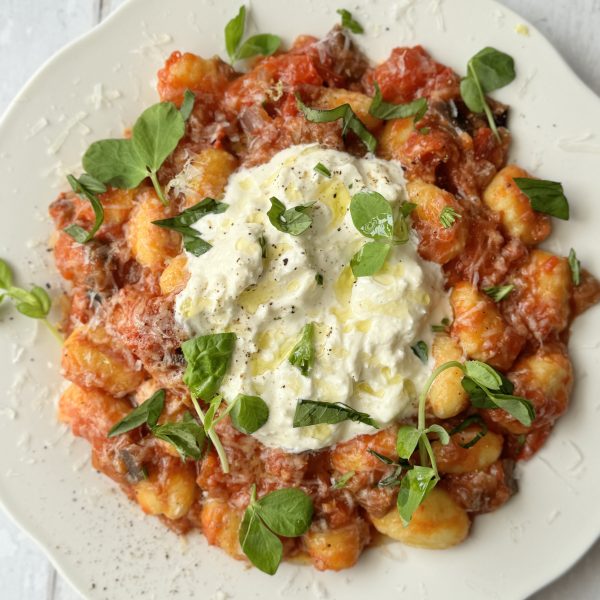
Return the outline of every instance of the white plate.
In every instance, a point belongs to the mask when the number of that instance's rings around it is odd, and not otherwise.
[[[59,348],[50,335],[7,305],[0,307],[0,374],[4,385],[0,400],[0,500],[9,513],[44,548],[56,566],[84,596],[95,599],[166,598],[261,598],[285,595],[286,599],[325,598],[363,599],[376,592],[405,598],[522,599],[562,573],[590,547],[600,532],[597,426],[600,406],[592,374],[600,369],[599,341],[600,309],[594,308],[575,325],[570,346],[578,379],[571,407],[542,451],[521,469],[521,492],[498,512],[478,518],[469,541],[452,550],[422,551],[391,544],[366,552],[356,568],[340,573],[319,573],[309,568],[284,564],[273,579],[229,558],[195,534],[184,540],[169,532],[157,520],[145,516],[106,478],[94,472],[89,463],[89,447],[55,422],[55,397],[61,383],[58,376]],[[22,282],[57,282],[45,242],[51,229],[46,210],[56,191],[57,172],[76,169],[83,149],[94,139],[117,134],[156,98],[153,88],[154,73],[171,50],[178,48],[206,55],[224,52],[222,31],[227,20],[236,13],[240,0],[132,0],[102,25],[57,55],[32,79],[13,104],[0,125],[0,177],[5,217],[0,224],[0,256],[10,258]],[[600,103],[532,26],[528,37],[514,30],[523,19],[489,0],[404,1],[356,0],[349,6],[368,31],[357,39],[374,61],[384,58],[394,46],[421,43],[440,61],[463,73],[469,56],[489,44],[514,56],[519,78],[494,96],[514,106],[510,126],[515,139],[511,158],[543,178],[563,181],[571,202],[572,220],[557,224],[548,248],[565,254],[573,244],[586,267],[600,276],[600,255],[597,251],[600,213],[596,205],[600,133]],[[282,34],[288,42],[301,33],[323,35],[337,20],[338,0],[253,0],[251,14],[260,31]]]

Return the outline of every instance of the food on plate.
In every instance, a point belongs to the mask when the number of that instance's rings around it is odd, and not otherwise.
[[[448,548],[466,539],[475,515],[499,509],[516,491],[514,463],[528,459],[541,447],[568,405],[574,376],[566,345],[571,321],[600,299],[600,284],[582,266],[574,250],[564,258],[536,247],[551,234],[553,218],[568,220],[570,208],[561,183],[538,179],[507,160],[510,143],[506,107],[487,95],[515,79],[513,58],[491,47],[470,58],[463,78],[418,47],[396,47],[381,65],[371,65],[356,43],[364,29],[347,10],[339,9],[341,20],[322,40],[303,34],[285,52],[276,34],[245,35],[244,7],[224,28],[229,62],[174,51],[158,74],[159,102],[143,111],[125,138],[95,141],[82,156],[83,173],[49,207],[56,229],[52,239],[57,268],[66,282],[62,370],[70,384],[59,401],[59,419],[91,444],[93,466],[116,481],[130,498],[179,534],[198,528],[212,544],[272,575],[283,559],[305,555],[317,569],[349,569],[379,534],[419,548]],[[0,286],[24,315],[47,320],[51,300],[42,288],[16,288],[9,265],[0,261]]]

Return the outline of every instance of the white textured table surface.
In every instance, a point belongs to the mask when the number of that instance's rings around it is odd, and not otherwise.
[[[104,18],[125,0],[0,0],[0,113],[2,113],[12,98],[31,75],[48,57],[65,44],[84,33]],[[577,73],[596,93],[600,93],[600,0],[502,0],[504,4],[514,9],[540,29],[560,51]],[[0,511],[0,598],[7,600],[78,600],[79,596],[61,578],[38,548]],[[600,541],[572,570],[556,582],[534,596],[529,600],[597,600],[600,596]],[[524,569],[535,568],[535,557],[531,557],[531,565],[522,565]],[[560,553],[560,539],[555,550]]]

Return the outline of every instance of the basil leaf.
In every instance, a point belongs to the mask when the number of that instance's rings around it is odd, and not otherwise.
[[[242,5],[239,10],[238,14],[228,22],[225,28],[225,38],[226,50],[231,62],[235,62],[237,50],[239,48],[244,32],[245,28],[246,8]]]
[[[360,34],[364,33],[363,27],[354,19],[349,11],[345,9],[339,9],[336,11],[342,18],[342,27],[348,29],[352,32],[356,34]]]
[[[496,408],[496,405],[490,399],[486,391],[479,386],[475,381],[467,377],[463,377],[461,384],[463,388],[467,393],[473,406],[487,409],[492,408]]]
[[[314,170],[316,172],[326,177],[331,178],[332,174],[330,170],[325,166],[321,163],[320,162],[315,165]]]
[[[411,349],[416,356],[426,365],[428,361],[428,346],[424,341],[420,340],[413,346],[411,346]]]
[[[407,460],[411,457],[415,450],[423,432],[411,425],[401,425],[397,433],[396,446],[397,452],[400,457]]]
[[[279,36],[268,34],[258,34],[247,39],[241,46],[236,53],[235,60],[241,60],[253,57],[258,55],[269,56],[275,53],[281,44],[281,40]]]
[[[493,400],[497,407],[502,409],[514,417],[522,424],[527,427],[531,426],[532,423],[535,418],[535,411],[531,402],[525,398],[506,394],[495,394],[493,396]]]
[[[568,257],[568,262],[571,272],[572,277],[572,281],[575,286],[579,286],[581,282],[581,263],[577,258],[575,250],[571,247]]]
[[[379,425],[366,413],[360,412],[345,404],[339,402],[335,403],[324,402],[301,399],[297,404],[294,416],[293,423],[294,428],[324,423],[329,424],[334,424],[348,420],[355,422],[360,422],[379,429]]]
[[[505,86],[512,82],[516,76],[513,58],[509,55],[490,47],[486,47],[473,56],[469,62],[470,66],[476,75],[484,92],[488,93]]]
[[[484,112],[486,106],[485,102],[485,98],[479,88],[474,78],[470,76],[462,79],[460,83],[460,90],[462,98],[469,110],[475,113],[480,113]]]
[[[271,207],[267,213],[268,218],[273,226],[280,231],[296,236],[301,234],[312,225],[312,217],[307,213],[314,203],[310,203],[305,205],[300,205],[286,210],[284,204],[275,197],[270,197]]]
[[[449,443],[450,439],[449,433],[441,425],[435,424],[431,424],[425,431],[425,433],[435,433],[438,437],[439,440],[442,445],[446,445]]]
[[[459,219],[463,217],[451,206],[446,206],[441,212],[439,218],[440,222],[444,228],[450,228],[455,222],[457,218]]]
[[[500,374],[490,366],[480,361],[472,360],[464,362],[465,371],[466,375],[481,386],[490,390],[499,390],[503,383]]]
[[[291,364],[299,369],[303,376],[308,376],[314,362],[315,355],[314,344],[314,323],[309,323],[302,328],[301,337],[290,353],[288,360]]]
[[[188,457],[198,461],[201,457],[206,435],[203,428],[197,423],[189,412],[186,412],[182,421],[161,424],[152,427],[152,432],[155,437],[169,443],[175,447],[179,454],[183,461]]]
[[[393,232],[393,217],[392,208],[389,202],[380,194],[376,192],[362,192],[352,196],[350,204],[350,213],[354,225],[359,232],[366,237],[377,240],[386,239],[391,239]]]
[[[11,269],[4,259],[0,259],[0,288],[7,290],[12,287],[13,281],[13,274]]]
[[[108,432],[107,437],[110,438],[117,436],[132,430],[144,424],[148,424],[151,428],[155,426],[163,409],[165,400],[165,389],[160,389],[149,398],[133,410],[125,417],[114,425]]]
[[[405,104],[395,104],[384,101],[378,83],[374,81],[375,93],[369,108],[369,114],[375,117],[383,120],[402,119],[413,116],[416,123],[423,118],[428,109],[428,103],[426,98],[420,98]]]
[[[148,176],[148,172],[137,152],[131,139],[107,139],[92,143],[83,156],[82,163],[85,170],[96,179],[108,185],[121,189],[131,189],[136,187]]]
[[[212,247],[209,243],[202,239],[199,232],[191,226],[203,217],[211,213],[219,214],[227,210],[228,206],[226,203],[219,202],[211,198],[206,198],[198,203],[186,209],[181,213],[174,217],[151,222],[157,226],[175,231],[181,234],[183,243],[185,250],[194,255],[199,256],[205,253]]]
[[[297,537],[305,533],[310,526],[313,513],[313,503],[310,496],[300,489],[294,488],[285,488],[269,493],[256,502],[256,509],[262,521],[276,534],[287,537]]]
[[[495,302],[499,302],[506,297],[511,293],[515,286],[511,284],[500,286],[493,286],[482,289],[486,294],[492,298]]]
[[[298,108],[304,115],[308,121],[317,123],[330,122],[342,119],[342,135],[344,139],[350,129],[362,140],[369,152],[375,152],[377,145],[377,140],[368,130],[352,110],[351,106],[347,103],[332,109],[316,109],[307,107],[302,101],[299,95],[296,92],[296,101]]]
[[[242,433],[251,434],[258,430],[267,422],[269,415],[269,408],[262,398],[255,396],[251,396],[240,394],[234,399],[233,407],[229,413],[233,426]]]
[[[179,110],[185,122],[188,120],[193,110],[195,103],[195,94],[188,89],[185,89],[183,101]]]
[[[216,394],[227,371],[234,349],[237,336],[233,333],[219,333],[200,336],[184,342],[181,346],[187,365],[183,379],[193,396],[197,398],[210,399]]]
[[[343,489],[356,473],[352,470],[345,473],[338,478],[332,486],[333,489]]]
[[[415,203],[409,202],[403,202],[400,207],[400,213],[402,217],[406,218],[411,215],[414,210],[415,210],[417,206]]]
[[[367,242],[352,258],[350,264],[354,277],[371,276],[377,273],[383,266],[391,247],[389,243],[377,241]]]
[[[528,178],[519,178],[517,177],[513,179],[517,186],[528,198],[534,211],[547,214],[563,220],[569,220],[570,213],[568,201],[564,194],[563,188],[561,183],[552,181]]]
[[[421,504],[431,490],[436,484],[439,479],[434,469],[430,467],[416,466],[410,469],[402,480],[397,500],[397,508],[400,516],[405,526],[410,522],[414,513]]]
[[[257,512],[253,506],[249,506],[244,514],[239,531],[239,542],[242,550],[251,562],[255,566],[262,571],[270,575],[275,574],[282,559],[283,551],[282,543],[279,538],[268,529],[262,522],[259,517]]]
[[[73,175],[67,175],[67,179],[73,191],[77,194],[86,198],[91,204],[95,217],[95,221],[92,228],[89,232],[74,223],[63,230],[79,243],[84,244],[91,240],[99,229],[104,220],[104,210],[102,205],[96,194],[106,192],[106,186],[88,174],[83,174],[78,181]]]
[[[463,448],[468,449],[473,446],[488,433],[488,427],[484,420],[478,415],[473,415],[468,417],[461,423],[452,429],[449,433],[451,436],[463,431],[472,425],[477,424],[480,428],[480,430],[470,441],[463,444],[458,444]]]

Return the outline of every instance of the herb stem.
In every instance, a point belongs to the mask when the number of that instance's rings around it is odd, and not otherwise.
[[[152,182],[158,197],[164,206],[168,206],[169,203],[165,196],[162,188],[158,180],[157,173],[156,171],[152,171],[148,174]]]
[[[486,98],[476,73],[472,65],[468,64],[468,70],[470,75],[473,79],[480,95],[485,113],[488,120],[490,126],[498,142],[501,142],[501,138],[497,129],[493,115],[489,106],[487,103]]]
[[[208,431],[204,430],[214,446],[220,460],[222,469],[225,474],[229,473],[229,463],[223,446],[213,427],[210,427]],[[205,421],[205,417],[204,413],[200,407],[196,398],[192,394],[192,402],[203,426]]]
[[[436,378],[444,371],[449,368],[460,368],[464,373],[464,365],[457,361],[449,361],[439,366],[434,370],[426,381],[418,398],[418,422],[417,426],[420,431],[424,431],[426,427],[426,423],[425,412],[427,395],[431,386]],[[429,441],[423,434],[419,440],[419,450],[421,465],[426,466],[428,450],[431,451],[429,454],[432,460],[432,467],[435,467],[435,462]]]
[[[62,345],[64,341],[63,337],[58,330],[48,319],[44,318],[42,320],[45,325],[48,329],[59,342]]]

